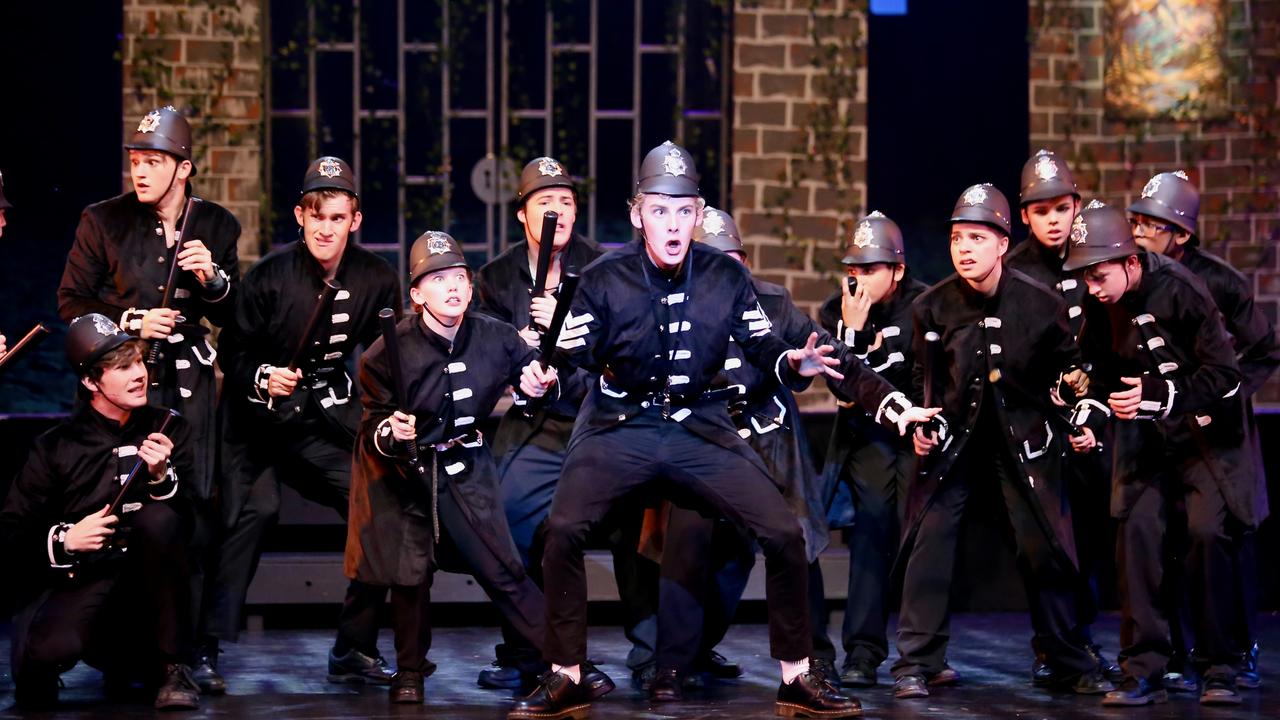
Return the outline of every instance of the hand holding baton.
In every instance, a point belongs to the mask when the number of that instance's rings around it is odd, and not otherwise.
[[[118,517],[127,496],[134,485],[137,477],[146,464],[144,460],[140,457],[125,478],[119,491],[111,504],[107,515],[113,515]],[[169,409],[156,433],[166,434],[174,418],[181,416],[176,410]]]
[[[543,216],[537,261],[535,268],[534,283],[529,290],[531,299],[543,296],[546,292],[551,263],[554,252],[554,238],[558,221],[558,214],[553,211],[546,211]],[[541,334],[543,332],[532,320],[530,325],[533,329]]]
[[[174,298],[176,281],[178,274],[178,256],[182,249],[182,238],[185,231],[185,227],[196,207],[202,200],[194,196],[189,196],[185,205],[181,223],[175,230],[175,240],[172,248],[167,278],[164,289],[160,308],[167,309],[171,307]],[[159,357],[164,339],[155,339],[150,342],[145,362],[149,370],[152,385],[159,385],[159,376],[156,370],[159,363]]]
[[[337,293],[341,289],[341,285],[335,280],[324,280],[324,288],[319,295],[305,326],[302,334],[299,338],[292,352],[287,369],[292,372],[297,370],[311,346],[315,332]],[[268,401],[268,409],[274,410],[274,402],[276,398],[272,396]]]
[[[1020,386],[1004,378],[1002,372],[999,368],[993,368],[988,375],[989,381],[1015,397],[1021,402],[1030,406],[1045,416],[1048,421],[1077,438],[1085,437],[1084,430],[1069,419],[1063,416],[1056,407],[1046,400],[1036,397]]]
[[[560,333],[567,318],[580,278],[578,274],[570,270],[563,274],[559,293],[550,326],[541,337],[537,362],[545,369],[549,369],[555,354]],[[523,412],[526,417],[532,417],[540,406],[546,401],[542,398],[529,398]]]
[[[925,355],[923,359],[923,407],[928,408],[935,407],[934,396],[934,376],[935,368],[940,361],[941,339],[937,332],[930,330],[925,333]],[[942,428],[942,422],[935,416],[922,425],[922,432],[927,436],[940,432]]]
[[[50,332],[49,328],[42,323],[39,323],[24,335],[0,360],[0,371],[5,368],[24,352],[37,345],[47,337]]]
[[[407,393],[404,378],[396,328],[397,322],[394,311],[390,308],[384,308],[379,313],[385,352],[388,362],[391,378],[391,389],[394,404],[399,411],[408,414]],[[410,467],[425,484],[427,480],[427,473],[419,455],[419,450],[416,438],[405,442]],[[434,476],[431,480],[432,504],[432,524],[434,540],[439,540],[439,525],[436,506],[437,486]]]

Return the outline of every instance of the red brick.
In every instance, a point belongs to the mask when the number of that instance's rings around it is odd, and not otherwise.
[[[788,269],[802,269],[804,265],[804,250],[792,244],[783,245],[763,244],[759,248],[758,257],[758,268],[765,269],[781,270]]]
[[[735,40],[740,40],[751,39],[759,37],[759,14],[748,10],[739,9],[734,14],[734,32]]]
[[[734,154],[755,154],[760,152],[760,130],[756,129],[752,129],[734,128],[732,138],[732,147],[731,152]]]
[[[738,101],[737,126],[754,125],[764,125],[785,126],[787,122],[787,103],[776,101]]]
[[[802,153],[807,151],[808,141],[808,132],[803,130],[761,130],[763,153]]]
[[[794,98],[801,98],[805,96],[806,84],[806,76],[784,73],[775,73],[761,72],[758,77],[760,94],[764,97],[775,96],[782,96]]]
[[[738,172],[737,181],[763,180],[768,181],[786,181],[787,163],[784,159],[766,158],[738,157]]]
[[[784,185],[767,185],[762,185],[762,206],[767,209],[776,211],[785,208],[795,211],[808,211],[810,207],[809,199],[810,189],[806,187],[795,187]]]
[[[1226,139],[1213,139],[1211,140],[1190,140],[1182,142],[1182,162],[1188,165],[1202,161],[1226,160],[1227,144]]]
[[[783,68],[786,59],[787,46],[779,44],[766,44],[747,42],[737,42],[737,67],[742,68],[756,66],[761,66],[773,69]]]
[[[855,188],[836,188],[824,186],[814,188],[813,207],[815,211],[835,211],[859,217],[864,214],[861,199],[861,192]]]
[[[1205,166],[1203,170],[1203,177],[1204,187],[1216,189],[1247,188],[1251,186],[1253,174],[1253,164],[1242,164],[1238,163],[1224,166]]]
[[[734,91],[735,98],[739,100],[753,99],[756,95],[755,88],[755,73],[746,71],[736,70],[733,75]]]
[[[757,183],[734,183],[731,188],[731,201],[730,206],[739,211],[751,210],[758,207],[757,200]]]
[[[1227,192],[1208,191],[1201,193],[1200,215],[1220,215],[1234,212],[1234,206]]]
[[[1129,161],[1135,163],[1153,163],[1172,164],[1178,162],[1178,153],[1177,142],[1172,140],[1163,140],[1164,141],[1130,142],[1128,146]]]
[[[826,300],[838,286],[833,279],[817,277],[818,278],[798,277],[793,280],[791,288],[792,295],[797,303],[810,303],[817,304]]]
[[[1050,80],[1050,62],[1048,58],[1044,57],[1032,57],[1030,67],[1029,76],[1032,81],[1040,80],[1045,81]]]
[[[1093,137],[1101,134],[1101,115],[1092,111],[1073,112],[1068,110],[1052,113],[1053,119],[1052,136],[1063,137],[1068,135]]]
[[[790,219],[789,224],[793,233],[800,238],[811,238],[819,241],[832,242],[836,239],[837,222],[836,218],[806,215],[793,215]]]
[[[1081,143],[1081,155],[1089,161],[1094,162],[1122,162],[1124,158],[1124,140],[1101,140],[1099,141],[1087,141]]]
[[[809,18],[807,13],[770,13],[761,15],[761,37],[809,37]]]
[[[777,235],[779,222],[777,218],[765,212],[749,212],[741,211],[734,214],[735,220],[739,227],[740,231],[744,236],[751,235]],[[763,208],[756,208],[762,211]]]
[[[186,44],[186,54],[185,61],[189,63],[216,64],[229,64],[235,60],[235,49],[233,43],[224,41],[187,39]]]
[[[817,66],[820,56],[819,50],[810,43],[806,42],[792,42],[787,44],[788,50],[788,62],[790,68],[803,68]]]

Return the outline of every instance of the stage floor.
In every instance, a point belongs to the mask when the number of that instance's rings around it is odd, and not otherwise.
[[[475,685],[476,672],[491,660],[496,628],[446,628],[437,631],[430,658],[441,666],[427,682],[428,697],[425,706],[391,706],[382,688],[353,689],[324,681],[324,656],[333,638],[330,632],[283,630],[249,633],[221,657],[232,694],[219,698],[203,698],[200,710],[168,717],[286,719],[421,717],[502,720],[510,693],[482,690]],[[950,663],[965,676],[963,685],[937,690],[926,700],[895,701],[882,671],[882,685],[859,693],[868,718],[981,718],[1004,717],[1047,718],[1280,718],[1280,615],[1265,616],[1261,622],[1264,680],[1261,690],[1243,691],[1244,703],[1238,709],[1202,708],[1192,696],[1173,696],[1168,704],[1133,710],[1103,709],[1097,699],[1033,689],[1027,680],[1029,623],[1023,614],[967,614],[956,617]],[[618,627],[598,627],[591,632],[591,654],[619,684],[619,689],[593,706],[592,717],[600,720],[630,718],[744,719],[774,717],[772,703],[778,680],[778,664],[767,655],[767,628],[761,624],[735,626],[719,650],[746,668],[746,677],[689,693],[683,704],[651,706],[643,694],[631,689],[623,661],[628,647]],[[103,702],[100,674],[82,665],[65,675],[64,708],[55,714],[25,715],[12,710],[12,687],[8,664],[8,638],[0,639],[0,718],[21,717],[78,718],[127,718],[156,716],[150,706]],[[1110,614],[1095,629],[1106,653],[1116,652],[1118,617]],[[384,653],[393,654],[390,633],[385,630],[380,644]],[[831,627],[839,628],[838,614]]]

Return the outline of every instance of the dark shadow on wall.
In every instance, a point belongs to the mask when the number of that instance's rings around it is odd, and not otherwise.
[[[969,184],[993,182],[1016,208],[1020,168],[1028,156],[1028,6],[1024,0],[977,2],[911,2],[905,16],[870,15],[868,31],[868,211],[879,210],[895,220],[905,233],[907,259],[919,278],[931,283],[953,272],[947,249],[947,221],[957,198]],[[1024,234],[1020,227],[1015,227],[1015,238]]]

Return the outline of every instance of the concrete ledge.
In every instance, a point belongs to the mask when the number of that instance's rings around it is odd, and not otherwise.
[[[269,605],[341,603],[344,597],[347,581],[342,572],[342,555],[338,553],[264,553],[258,571],[248,591],[247,603],[251,605]],[[468,575],[440,572],[435,575],[431,593],[433,602],[468,603],[482,603],[490,601],[477,583]],[[608,551],[590,551],[585,557],[589,601],[618,601],[619,597],[613,575],[613,559]],[[818,559],[823,571],[826,598],[843,600],[846,596],[849,561],[848,552],[843,548],[831,548]],[[763,600],[765,596],[764,556],[758,555],[744,595],[745,600]]]

